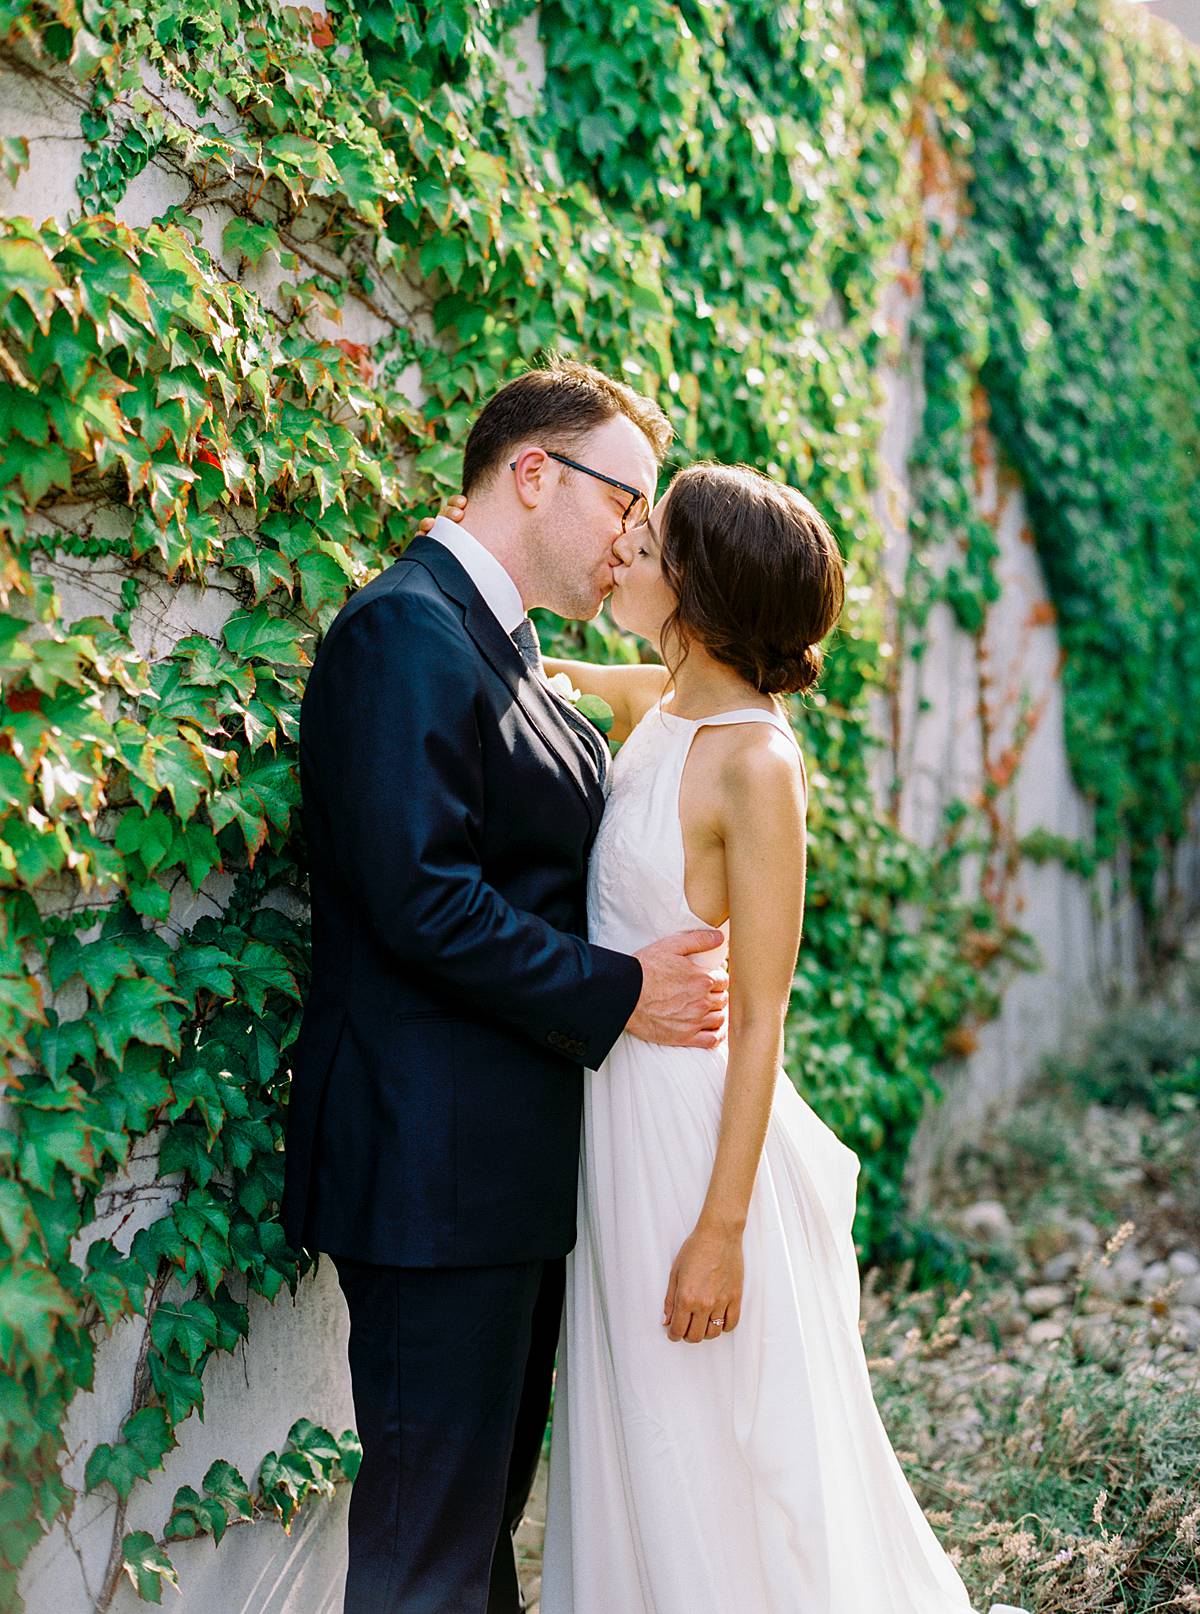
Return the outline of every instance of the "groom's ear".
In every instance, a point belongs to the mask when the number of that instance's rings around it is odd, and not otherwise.
[[[509,470],[513,473],[515,490],[520,501],[527,509],[534,509],[545,498],[551,484],[552,463],[545,451],[535,446],[530,445],[522,448],[514,459],[509,462]]]

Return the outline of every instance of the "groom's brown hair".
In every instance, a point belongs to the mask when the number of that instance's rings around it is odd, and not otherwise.
[[[487,402],[470,431],[464,454],[462,491],[469,496],[492,478],[515,446],[534,437],[551,450],[571,454],[593,430],[622,413],[643,432],[661,465],[673,436],[673,426],[657,403],[593,366],[571,359],[552,357],[544,365],[530,370],[505,385]]]

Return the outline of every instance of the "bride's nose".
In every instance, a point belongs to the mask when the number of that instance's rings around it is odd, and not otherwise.
[[[632,554],[632,543],[628,532],[622,532],[613,542],[613,553],[621,565],[627,567],[631,564]]]

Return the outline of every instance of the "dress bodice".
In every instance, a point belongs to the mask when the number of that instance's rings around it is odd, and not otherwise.
[[[646,713],[619,750],[610,772],[607,802],[590,858],[588,876],[588,932],[590,941],[629,953],[674,932],[707,925],[688,906],[685,893],[685,854],[679,810],[680,787],[692,740],[700,727],[766,721],[796,740],[787,721],[780,713],[758,708],[739,709],[691,719],[675,716],[659,702]],[[724,921],[725,945],[697,959],[719,958],[728,951],[729,920]]]

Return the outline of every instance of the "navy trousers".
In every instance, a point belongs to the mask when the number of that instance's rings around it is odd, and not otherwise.
[[[519,1614],[522,1608],[512,1538],[532,1489],[544,1436],[563,1299],[564,1259],[499,1266],[432,1269],[370,1265],[334,1255],[334,1263],[350,1316],[349,1357],[357,1431],[363,1448],[363,1462],[352,1489],[349,1513],[349,1561],[343,1614]]]

